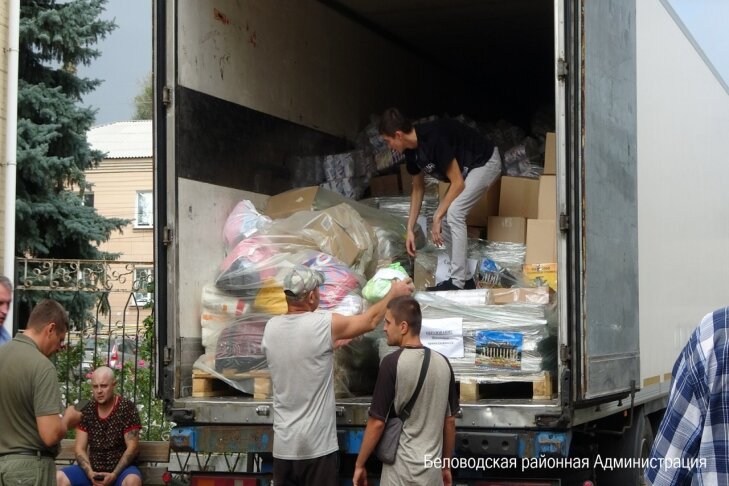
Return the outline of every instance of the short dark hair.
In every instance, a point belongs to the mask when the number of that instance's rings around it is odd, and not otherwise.
[[[387,108],[382,115],[379,124],[379,132],[381,135],[394,136],[396,131],[401,131],[408,134],[413,128],[412,122],[407,118],[396,108]]]
[[[44,299],[34,307],[29,317],[27,327],[39,331],[43,329],[47,325],[52,322],[56,324],[57,332],[66,332],[68,329],[68,315],[62,305],[56,301],[51,299]]]
[[[400,322],[404,321],[408,323],[411,335],[420,335],[422,320],[422,315],[419,303],[411,296],[400,296],[394,298],[388,302],[387,308],[390,310],[396,322]]]

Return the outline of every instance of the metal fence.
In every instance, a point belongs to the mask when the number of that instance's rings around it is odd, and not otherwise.
[[[24,324],[27,315],[34,304],[44,298],[53,298],[63,304],[69,312],[70,326],[65,347],[54,357],[65,402],[71,404],[83,398],[91,399],[90,373],[98,366],[110,366],[115,372],[118,393],[132,400],[137,406],[143,426],[142,438],[146,440],[162,440],[167,438],[170,425],[165,419],[162,402],[155,397],[156,384],[155,329],[153,315],[154,276],[152,262],[133,261],[28,259],[17,259],[18,276],[15,301],[16,321]]]

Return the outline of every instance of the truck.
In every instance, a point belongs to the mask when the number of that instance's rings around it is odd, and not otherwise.
[[[554,0],[418,0],[381,2],[373,0],[219,0],[200,2],[157,0],[154,5],[156,319],[159,391],[173,424],[171,450],[197,457],[240,454],[246,465],[221,472],[205,466],[185,473],[192,484],[233,484],[233,478],[268,485],[272,436],[272,401],[245,396],[192,398],[192,364],[202,352],[199,316],[200,291],[224,256],[219,234],[229,208],[243,198],[262,208],[270,196],[300,185],[284,161],[291,155],[326,154],[349,149],[370,115],[394,105],[411,114],[464,113],[481,120],[508,119],[525,123],[538,106],[553,108],[556,138],[558,322],[555,394],[547,399],[481,399],[462,402],[457,424],[455,484],[640,484],[642,469],[668,400],[673,364],[692,330],[706,313],[727,303],[729,292],[729,163],[729,89],[667,0]],[[338,399],[337,418],[344,481],[349,477],[367,419],[368,398]]]

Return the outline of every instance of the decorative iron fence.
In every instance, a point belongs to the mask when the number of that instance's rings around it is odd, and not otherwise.
[[[115,370],[118,393],[132,400],[137,406],[143,426],[142,438],[146,440],[164,440],[171,426],[165,419],[162,402],[155,397],[156,383],[155,330],[153,309],[154,279],[152,262],[135,261],[29,259],[17,259],[16,321],[25,324],[24,318],[35,303],[44,298],[54,298],[69,310],[70,324],[66,346],[54,356],[65,403],[73,403],[83,398],[91,398],[90,376],[94,368],[105,365]]]

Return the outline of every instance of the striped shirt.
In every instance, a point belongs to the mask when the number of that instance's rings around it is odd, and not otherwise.
[[[701,323],[694,331],[674,366],[673,379],[668,405],[653,446],[645,473],[648,483],[656,485],[729,485],[729,306],[706,315]]]

